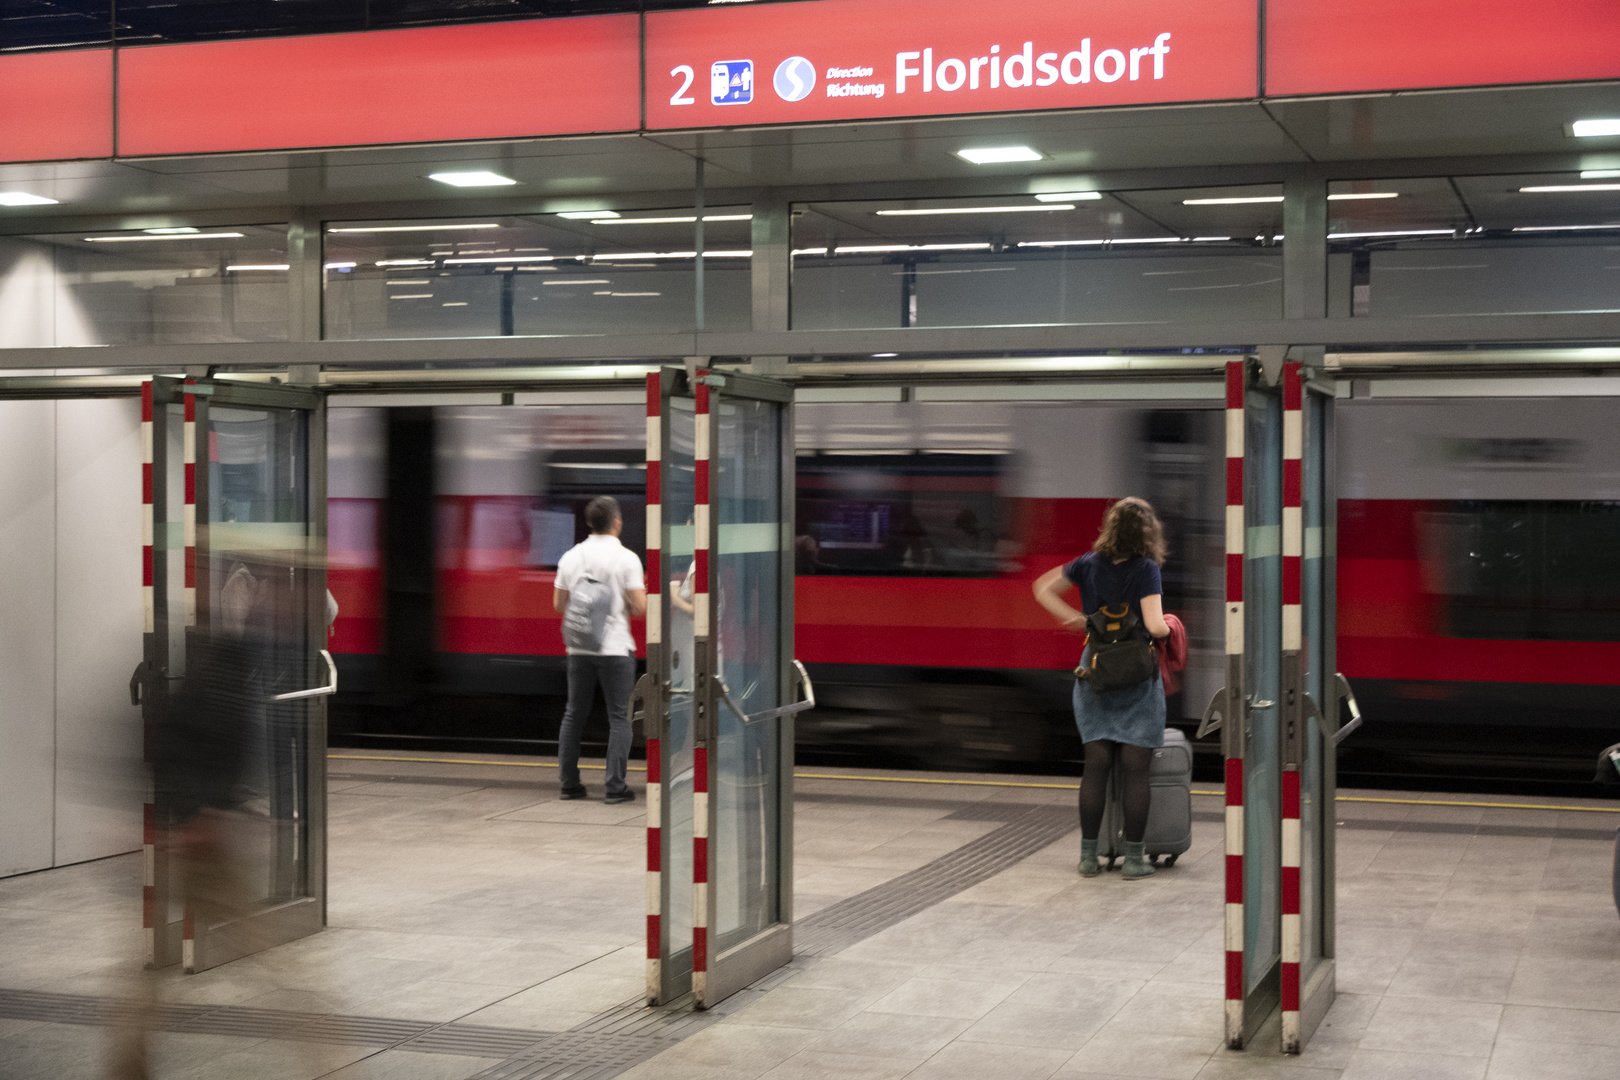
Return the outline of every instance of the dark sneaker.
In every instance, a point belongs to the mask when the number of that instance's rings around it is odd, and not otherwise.
[[[604,801],[607,804],[620,804],[634,801],[635,795],[633,790],[627,789],[620,792],[606,794]]]
[[[558,798],[562,800],[576,800],[585,798],[587,795],[587,789],[582,785],[578,785],[573,787],[563,787]]]

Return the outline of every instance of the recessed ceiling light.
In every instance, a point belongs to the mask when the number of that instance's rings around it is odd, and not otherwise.
[[[585,211],[572,211],[560,212],[555,216],[570,220],[590,220],[595,219],[602,220],[619,218],[621,215],[617,212],[609,210],[589,210]]]
[[[1183,205],[1230,205],[1280,203],[1284,201],[1282,194],[1273,196],[1227,197],[1192,198],[1183,200]]]
[[[149,235],[145,234],[112,236],[89,237],[83,238],[87,242],[120,242],[181,240],[227,238],[241,238],[245,235],[237,231],[208,233],[194,232],[179,234],[167,234]]]
[[[1583,170],[1580,174],[1581,179],[1620,178],[1620,169],[1601,169],[1597,170]]]
[[[1007,213],[1066,211],[1075,209],[1073,204],[1058,204],[1040,205],[986,206],[884,210],[874,211],[875,216],[916,216]]]
[[[335,262],[329,262],[324,264],[324,269],[352,269],[357,267],[358,263],[350,261],[339,261]]]
[[[1620,183],[1612,184],[1553,185],[1528,186],[1517,189],[1522,193],[1568,193],[1620,191]]]
[[[245,271],[286,271],[290,268],[289,264],[239,264],[235,265],[227,265],[226,270],[230,272]]]
[[[1340,201],[1395,198],[1400,194],[1396,192],[1366,192],[1364,193],[1345,193],[1329,194],[1326,198],[1330,201]]]
[[[198,233],[200,230],[195,227],[160,227],[143,229],[144,233],[152,235],[181,235]]]
[[[617,214],[610,212],[609,216],[594,216],[590,219],[592,224],[667,224],[696,223],[696,215],[678,216],[624,218]],[[726,222],[751,220],[753,215],[749,214],[713,214],[704,216],[704,222]]]
[[[487,170],[468,171],[441,172],[428,175],[429,179],[452,186],[465,187],[509,186],[519,183],[515,180]]]
[[[497,229],[502,227],[497,223],[459,223],[455,224],[439,224],[329,228],[328,233],[351,234],[460,230],[477,229]]]
[[[23,192],[0,192],[0,206],[18,206],[51,205],[58,204],[59,200],[54,199]]]
[[[967,148],[956,151],[957,156],[977,165],[1001,163],[1042,161],[1042,154],[1027,146],[1007,146],[1001,147]]]
[[[884,352],[878,353],[871,354],[875,358],[891,358],[899,356],[894,352]]]
[[[1079,191],[1077,192],[1049,193],[1038,193],[1033,196],[1037,201],[1045,203],[1050,202],[1071,202],[1100,200],[1103,194],[1098,191]]]
[[[1571,128],[1572,134],[1577,137],[1596,137],[1620,135],[1620,118],[1603,118],[1599,119],[1576,120],[1572,123]]]
[[[1440,235],[1455,235],[1457,230],[1449,229],[1424,229],[1420,230],[1399,230],[1329,233],[1328,240],[1379,237]]]
[[[1620,229],[1620,224],[1587,224],[1585,225],[1567,225],[1524,227],[1515,227],[1510,231],[1517,232],[1544,232],[1582,230],[1609,230]]]

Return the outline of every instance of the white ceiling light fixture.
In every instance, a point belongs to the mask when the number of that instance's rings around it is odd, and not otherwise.
[[[1620,182],[1610,184],[1550,185],[1525,186],[1518,189],[1522,193],[1562,193],[1607,192],[1620,191]]]
[[[227,272],[255,271],[286,271],[290,269],[289,264],[239,264],[226,266]]]
[[[0,192],[0,206],[14,207],[58,204],[59,200],[24,192]]]
[[[544,281],[540,284],[547,286],[562,285],[588,285],[611,284],[611,279],[582,279],[567,278],[563,279],[556,279]]]
[[[1419,230],[1398,230],[1328,233],[1328,240],[1385,237],[1455,235],[1458,230],[1450,229],[1421,229]],[[1283,239],[1279,236],[1275,239]]]
[[[597,254],[591,257],[594,262],[606,262],[630,260],[667,259],[695,259],[696,251],[675,251],[673,252],[645,252]],[[723,249],[721,250],[705,250],[704,258],[749,258],[753,254],[750,248],[737,250]]]
[[[1192,198],[1182,200],[1183,205],[1193,206],[1200,205],[1234,205],[1283,203],[1283,195],[1269,196]]]
[[[609,210],[588,210],[586,211],[568,211],[556,213],[557,217],[569,220],[607,220],[621,218],[620,213]]]
[[[451,171],[429,174],[428,179],[455,187],[479,187],[510,186],[518,184],[517,180],[486,170],[474,170],[470,171]]]
[[[374,264],[380,267],[403,266],[430,266],[434,265],[433,260],[409,259],[402,259],[398,260],[384,260],[378,261]]]
[[[554,256],[498,256],[496,257],[459,258],[447,258],[443,260],[445,265],[498,264],[509,264],[523,262],[554,262]]]
[[[1571,125],[1571,133],[1576,137],[1600,137],[1620,135],[1620,118],[1597,118],[1574,121]]]
[[[346,261],[340,261],[336,262],[329,262],[324,264],[324,269],[336,269],[340,270],[353,269],[358,266],[358,262]]]
[[[362,234],[379,233],[498,229],[502,227],[499,223],[457,223],[449,224],[407,225],[330,228],[327,232],[337,234]]]
[[[1029,146],[1014,146],[967,148],[957,150],[955,155],[969,162],[978,165],[1041,161],[1044,156]]]
[[[617,214],[590,218],[590,224],[630,225],[635,224],[671,224],[696,223],[696,215],[680,216],[625,218]],[[749,214],[720,214],[703,216],[705,223],[712,222],[750,221],[754,215]]]
[[[1542,232],[1588,230],[1613,230],[1620,229],[1620,223],[1614,224],[1595,224],[1519,227],[1515,227],[1510,231],[1517,232]]]
[[[1584,170],[1580,172],[1580,178],[1584,180],[1591,179],[1620,178],[1620,169],[1598,169],[1594,170]]]
[[[1345,201],[1395,198],[1400,196],[1398,192],[1366,192],[1356,193],[1334,193],[1327,196],[1328,201]]]
[[[245,234],[233,231],[229,232],[206,233],[196,232],[183,234],[133,235],[88,237],[83,238],[85,242],[135,242],[208,239],[242,238]]]
[[[184,226],[182,227],[161,227],[142,229],[144,233],[151,235],[177,235],[194,234],[201,231],[197,227]]]
[[[1038,202],[1072,202],[1101,200],[1103,193],[1098,191],[1079,191],[1077,192],[1047,193],[1038,193],[1033,196]]]
[[[1043,205],[983,206],[967,207],[880,210],[872,212],[877,216],[919,216],[1042,212],[1067,211],[1075,209],[1073,204],[1056,203]]]

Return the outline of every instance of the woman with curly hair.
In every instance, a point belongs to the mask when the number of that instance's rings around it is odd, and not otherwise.
[[[1122,876],[1133,880],[1156,872],[1144,853],[1144,839],[1150,803],[1149,772],[1154,749],[1162,747],[1166,716],[1165,691],[1155,662],[1151,677],[1130,687],[1098,691],[1088,680],[1078,678],[1073,693],[1074,712],[1086,755],[1079,800],[1082,840],[1079,874],[1088,877],[1098,874],[1098,835],[1106,807],[1107,780],[1117,760],[1122,807],[1125,859]],[[1171,633],[1164,616],[1160,567],[1166,554],[1162,526],[1150,503],[1132,496],[1110,506],[1091,551],[1042,575],[1034,584],[1035,599],[1072,633],[1087,634],[1087,617],[1104,607],[1128,606],[1146,643]],[[1079,587],[1081,606],[1078,611],[1062,597],[1073,586]],[[1090,668],[1097,642],[1088,641],[1082,659],[1082,669]]]

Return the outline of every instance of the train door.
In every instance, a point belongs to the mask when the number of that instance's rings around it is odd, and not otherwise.
[[[196,972],[319,931],[325,923],[325,697],[336,690],[336,670],[326,649],[324,402],[317,393],[284,387],[158,378],[143,385],[145,655],[131,687],[143,707],[152,784],[146,809],[144,906],[148,964],[155,967],[180,962]]]
[[[666,1002],[690,990],[699,1009],[708,1007],[791,960],[793,715],[813,704],[807,678],[793,658],[793,391],[783,383],[745,376],[664,369],[648,382],[648,674],[637,688],[637,712],[647,717],[649,775],[648,1000]]]

